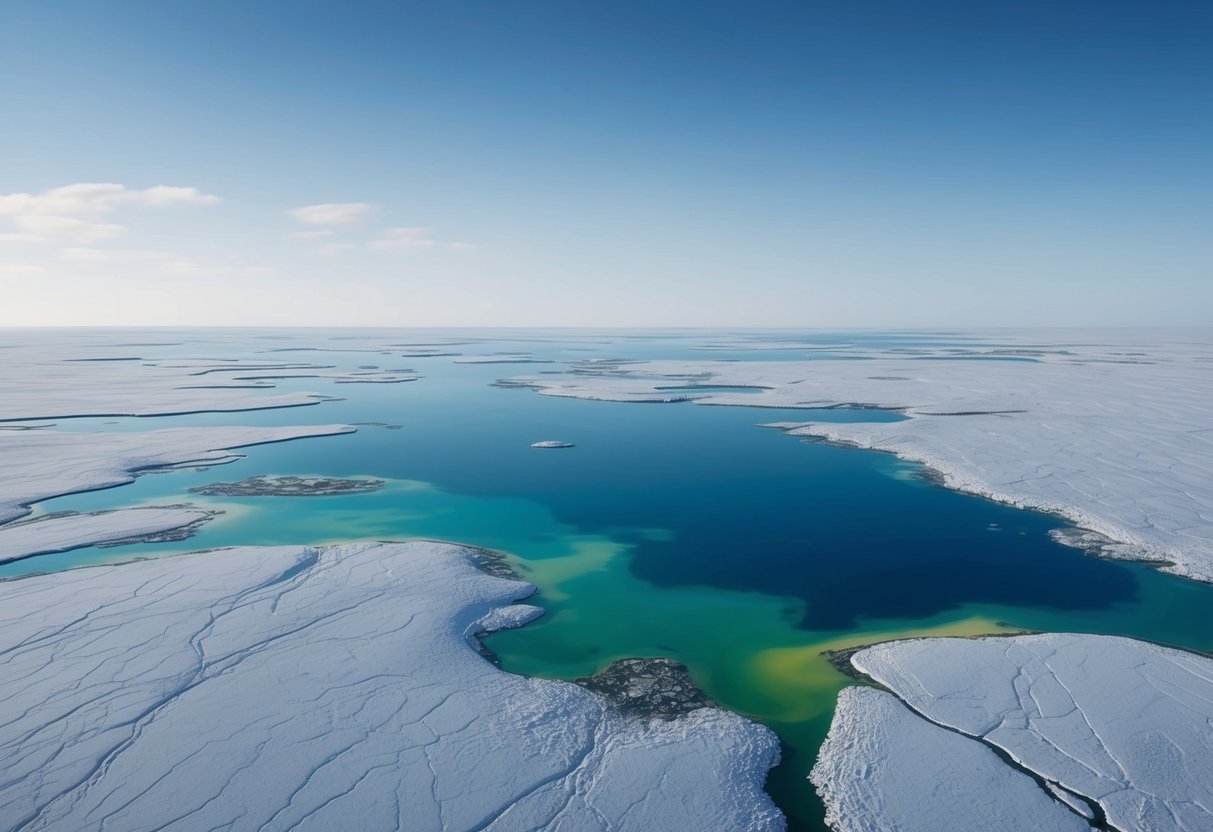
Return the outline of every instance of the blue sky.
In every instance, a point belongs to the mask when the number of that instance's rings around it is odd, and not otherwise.
[[[0,324],[668,325],[903,326],[1209,324],[1213,316],[1213,4],[1086,2],[948,3],[282,3],[40,2],[0,2],[0,249]]]

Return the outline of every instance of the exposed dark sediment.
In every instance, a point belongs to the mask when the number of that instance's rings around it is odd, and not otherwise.
[[[594,675],[573,680],[577,684],[602,696],[623,714],[643,718],[673,719],[686,713],[706,707],[716,707],[716,703],[692,680],[685,665],[671,658],[621,658]]]
[[[258,496],[329,496],[362,493],[378,490],[385,484],[383,480],[367,478],[342,479],[338,478],[285,476],[280,477],[256,476],[241,481],[215,483],[190,489],[190,492],[210,496],[233,496],[237,497]]]
[[[508,559],[504,553],[480,547],[465,546],[471,553],[473,564],[482,571],[495,577],[517,581],[524,581],[525,579]]]

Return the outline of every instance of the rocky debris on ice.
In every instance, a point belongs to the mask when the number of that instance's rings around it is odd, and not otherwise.
[[[190,492],[208,496],[232,496],[239,497],[262,496],[332,496],[365,493],[378,490],[385,484],[384,480],[362,477],[350,478],[283,476],[260,475],[233,482],[218,482],[189,489]]]
[[[489,627],[521,623],[535,611],[510,604],[530,593],[531,586],[486,575],[473,566],[474,551],[435,543],[232,549],[26,578],[0,584],[0,672],[6,680],[0,711],[0,812],[5,828],[76,831],[182,829],[522,830],[527,829],[627,830],[782,829],[783,819],[761,787],[779,746],[771,731],[719,710],[702,708],[670,721],[624,718],[598,696],[575,685],[505,674],[477,655],[471,637]]]
[[[1213,823],[1213,658],[1125,638],[1074,633],[968,639],[942,638],[895,641],[863,649],[852,656],[853,666],[885,687],[932,724],[966,735],[1000,750],[1019,767],[1097,808],[1111,828],[1139,832],[1208,832]],[[924,769],[948,764],[942,756],[920,761]],[[862,718],[877,725],[883,717],[869,714]],[[973,789],[983,803],[989,793]],[[823,772],[835,764],[827,756]]]
[[[146,507],[87,513],[71,513],[55,514],[0,526],[0,564],[41,554],[53,553],[102,544],[120,544],[185,539],[193,535],[198,527],[220,512],[201,510],[184,506]]]
[[[1089,832],[1093,828],[1078,813],[1039,787],[1032,777],[1004,763],[988,746],[920,718],[890,694],[867,687],[849,687],[840,693],[830,730],[810,777],[827,808],[826,823],[837,832]]]
[[[616,660],[603,670],[591,676],[573,680],[578,684],[603,696],[624,714],[642,717],[673,718],[715,704],[692,679],[685,665],[669,658],[656,657],[652,658],[629,658]]]

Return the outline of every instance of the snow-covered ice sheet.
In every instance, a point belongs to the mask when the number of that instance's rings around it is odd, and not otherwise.
[[[1028,775],[1007,766],[988,746],[920,718],[890,694],[867,687],[851,687],[841,691],[828,738],[823,745],[811,777],[827,808],[827,825],[839,832],[1089,832],[1092,827],[1075,812],[1049,795]]]
[[[484,628],[523,623],[534,609],[504,606],[530,593],[528,585],[487,575],[474,567],[470,550],[438,543],[378,544],[314,548],[243,548],[33,577],[0,584],[0,826],[16,830],[197,830],[222,829],[497,830],[762,830],[783,828],[783,819],[761,788],[779,745],[769,730],[717,709],[702,709],[673,721],[637,721],[618,716],[595,695],[574,685],[509,675],[478,656],[469,639]]]
[[[216,370],[187,363],[147,361],[130,354],[135,350],[106,350],[95,347],[48,345],[37,342],[6,348],[0,368],[0,421],[64,418],[76,416],[148,416],[208,411],[235,411],[310,405],[323,401],[323,396],[305,392],[265,393],[251,376],[290,375],[292,366],[279,362],[251,364],[233,361]]]
[[[382,382],[413,380],[413,375],[370,370],[351,373],[329,373],[324,365],[257,357],[190,358],[150,357],[185,347],[165,338],[169,333],[224,354],[234,348],[251,353],[265,350],[248,331],[233,336],[229,345],[223,333],[172,331],[124,333],[104,330],[12,330],[0,336],[0,491],[0,525],[28,514],[30,505],[55,496],[124,484],[141,472],[164,468],[220,464],[238,458],[231,448],[354,431],[348,426],[179,428],[135,433],[99,431],[62,431],[47,423],[21,425],[13,421],[104,415],[154,416],[195,411],[233,411],[315,404],[324,398],[311,393],[266,393],[261,385],[274,386],[268,379],[309,374],[339,383],[366,380]],[[146,511],[85,514],[22,527],[0,526],[0,560],[179,529],[202,518],[171,511],[155,519]]]
[[[179,506],[145,507],[79,514],[58,514],[17,523],[0,525],[0,564],[39,554],[65,551],[88,546],[172,533],[188,536],[188,530],[210,519],[215,512]]]
[[[866,648],[852,656],[852,665],[884,686],[925,718],[1001,748],[1022,767],[1100,805],[1112,828],[1140,832],[1209,832],[1213,821],[1213,659],[1131,639],[1079,634],[1047,634],[1001,638],[956,639],[946,638],[895,641]]]
[[[128,483],[140,472],[175,467],[194,467],[221,464],[240,458],[232,449],[305,437],[325,436],[353,432],[355,428],[343,425],[321,425],[317,426],[173,428],[135,433],[68,432],[53,430],[0,431],[0,459],[4,474],[0,479],[0,524],[28,514],[30,504],[53,497]]]
[[[819,422],[790,427],[792,432],[891,452],[934,468],[948,486],[1016,505],[1053,512],[1094,533],[1080,542],[1108,555],[1169,562],[1168,571],[1213,582],[1213,331],[1092,333],[1001,333],[998,345],[985,348],[850,348],[845,358],[774,361],[719,361],[583,362],[570,373],[509,379],[504,384],[532,386],[543,394],[618,401],[669,401],[691,399],[700,404],[806,408],[857,405],[902,410],[910,419],[887,423]],[[697,392],[688,384],[761,388],[747,393]]]
[[[301,345],[294,348],[270,348],[257,330],[208,330],[168,329],[154,332],[101,330],[10,330],[0,335],[0,422],[90,416],[152,416],[188,413],[257,410],[319,404],[329,397],[315,392],[274,390],[279,381],[314,380],[323,384],[389,384],[416,381],[421,377],[409,369],[385,369],[375,364],[342,370],[329,363],[298,360],[297,352],[316,358],[324,355],[325,334],[295,330],[273,336],[271,343]],[[397,357],[397,352],[382,348],[365,350],[389,358]],[[192,357],[179,357],[188,350]]]

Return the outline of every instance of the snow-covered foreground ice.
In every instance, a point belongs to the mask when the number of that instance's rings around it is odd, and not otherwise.
[[[618,401],[678,401],[760,407],[803,408],[859,405],[903,410],[910,418],[901,422],[782,425],[793,432],[895,453],[936,469],[947,485],[1012,504],[1058,513],[1095,534],[1067,539],[1111,556],[1169,561],[1168,571],[1213,582],[1213,333],[1085,333],[1047,340],[1039,333],[1002,336],[1005,343],[997,348],[850,349],[845,358],[773,361],[717,361],[585,362],[569,374],[508,379],[506,386],[528,385],[547,395]],[[746,387],[749,392],[718,392],[728,386]],[[717,392],[696,392],[690,384],[715,388]]]
[[[475,552],[447,544],[413,543],[301,548],[243,548],[40,576],[0,584],[0,672],[5,680],[0,705],[0,812],[5,829],[83,830],[424,829],[632,829],[636,830],[781,829],[782,818],[761,787],[779,752],[770,731],[720,710],[701,709],[672,721],[636,721],[619,716],[596,695],[572,684],[529,679],[502,672],[476,653],[470,637],[486,629],[521,625],[538,610],[510,603],[530,593],[529,585],[488,575],[474,567]]]
[[[955,767],[956,757],[942,752],[946,743],[983,743],[1002,750],[1020,767],[1036,776],[1079,809],[1085,800],[1099,807],[1111,828],[1136,832],[1209,832],[1213,823],[1213,659],[1125,638],[1070,634],[1049,634],[1003,638],[903,640],[859,650],[850,660],[856,668],[884,686],[925,719],[908,714],[867,693],[846,693],[814,777],[835,818],[851,818],[838,829],[886,829],[885,819],[955,811],[956,823],[935,822],[935,829],[1013,828],[1052,829],[1050,825],[980,827],[961,821],[974,811],[969,802],[998,805],[1003,797],[990,792],[985,766]],[[847,771],[883,772],[890,763],[896,768],[913,763],[916,777],[947,779],[958,784],[956,792],[936,792],[928,799],[892,782],[847,778]]]
[[[989,830],[1032,832],[1079,832],[1092,829],[1090,824],[1042,790],[1031,777],[1004,764],[992,750],[977,741],[922,720],[892,695],[866,687],[850,687],[841,692],[830,731],[811,776],[827,807],[826,823],[839,832],[978,832]]]
[[[39,554],[58,552],[99,544],[162,536],[166,534],[189,536],[190,530],[211,518],[214,512],[176,506],[135,508],[93,513],[54,515],[18,523],[0,525],[0,564]]]

